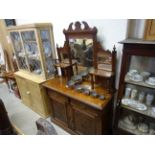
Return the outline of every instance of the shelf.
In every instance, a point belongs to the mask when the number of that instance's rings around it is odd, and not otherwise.
[[[25,40],[22,42],[27,43],[37,43],[37,41],[35,40]]]
[[[155,86],[151,85],[148,84],[143,81],[141,82],[136,82],[129,79],[130,78],[126,76],[125,79],[126,84],[127,83],[136,85],[149,88],[154,89],[155,89]]]
[[[137,128],[133,130],[126,128],[122,125],[120,124],[122,123],[119,123],[118,128],[119,129],[124,131],[130,134],[135,135],[151,135],[148,133],[144,133],[140,132]]]
[[[145,111],[141,111],[130,107],[125,105],[121,104],[121,107],[126,109],[129,110],[133,111],[144,116],[145,116],[155,119],[155,115],[152,115],[151,112],[151,108],[149,108]]]
[[[28,59],[39,61],[40,61],[40,60],[39,56],[38,58],[28,57]]]
[[[49,42],[49,39],[42,39],[42,42]]]

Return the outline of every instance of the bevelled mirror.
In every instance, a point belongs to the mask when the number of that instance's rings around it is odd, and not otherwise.
[[[64,29],[64,33],[66,38],[66,42],[68,43],[69,48],[69,52],[70,58],[69,56],[70,62],[71,64],[76,62],[78,67],[78,72],[80,72],[88,69],[89,68],[93,67],[95,62],[95,49],[96,35],[97,31],[96,27],[90,28],[88,24],[85,22],[79,23],[81,22],[76,22],[70,24],[67,30]]]
[[[78,38],[76,39],[69,39],[69,43],[71,55],[71,59],[73,60],[77,60],[76,61],[78,65],[78,67],[92,67],[93,65],[93,40],[91,39],[86,38],[80,39],[82,38]]]

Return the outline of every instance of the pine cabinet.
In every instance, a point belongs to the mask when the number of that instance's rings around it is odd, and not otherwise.
[[[19,71],[15,73],[15,75],[17,83],[21,96],[23,103],[39,114],[43,117],[47,117],[51,113],[50,106],[48,106],[48,98],[44,89],[41,84],[50,78],[52,78],[55,72],[54,61],[55,63],[55,50],[52,24],[48,23],[36,23],[38,24],[22,25],[10,27],[8,29],[10,36],[10,37],[16,58]]]
[[[38,113],[40,115],[45,118],[49,116],[51,113],[51,107],[50,109],[48,98],[45,90],[42,86],[42,83],[43,81],[36,79],[35,78],[35,77],[31,75],[27,75],[26,73],[23,73],[19,71],[15,73],[15,76],[19,90],[21,97],[23,103],[34,111]]]

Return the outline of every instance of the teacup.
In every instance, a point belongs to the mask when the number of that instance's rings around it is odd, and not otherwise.
[[[125,98],[129,98],[131,94],[131,88],[127,87],[126,89],[125,87]]]
[[[129,72],[127,74],[127,75],[132,76],[137,73],[138,73],[138,71],[134,69],[133,69],[129,70]]]
[[[132,77],[131,75],[131,80],[136,81],[142,81],[143,79],[143,77],[139,74],[138,73],[134,74]]]
[[[138,97],[138,101],[141,103],[143,103],[144,102],[145,94],[144,92],[140,92]]]
[[[138,91],[135,89],[134,88],[131,92],[131,99],[133,99],[134,100],[137,96]]]
[[[141,74],[139,74],[143,77],[143,81],[144,80],[148,79],[151,74],[152,73],[146,72],[141,72]]]
[[[146,104],[147,106],[151,106],[152,103],[154,99],[154,95],[152,94],[147,94],[146,99]]]
[[[149,77],[148,80],[149,83],[154,84],[155,84],[155,77]]]

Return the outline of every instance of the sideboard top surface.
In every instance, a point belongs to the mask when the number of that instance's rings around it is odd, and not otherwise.
[[[100,100],[100,99],[89,96],[78,92],[73,89],[69,88],[67,88],[65,84],[66,84],[66,80],[63,78],[55,78],[50,80],[49,80],[43,83],[43,86],[47,88],[62,94],[73,99],[77,100],[86,104],[97,109],[102,110],[109,102],[112,98],[113,95],[108,93],[108,91],[104,90],[105,89],[99,87],[95,89],[98,93],[105,96],[105,99],[104,100]],[[83,82],[84,85],[89,85],[91,84],[87,82]]]

